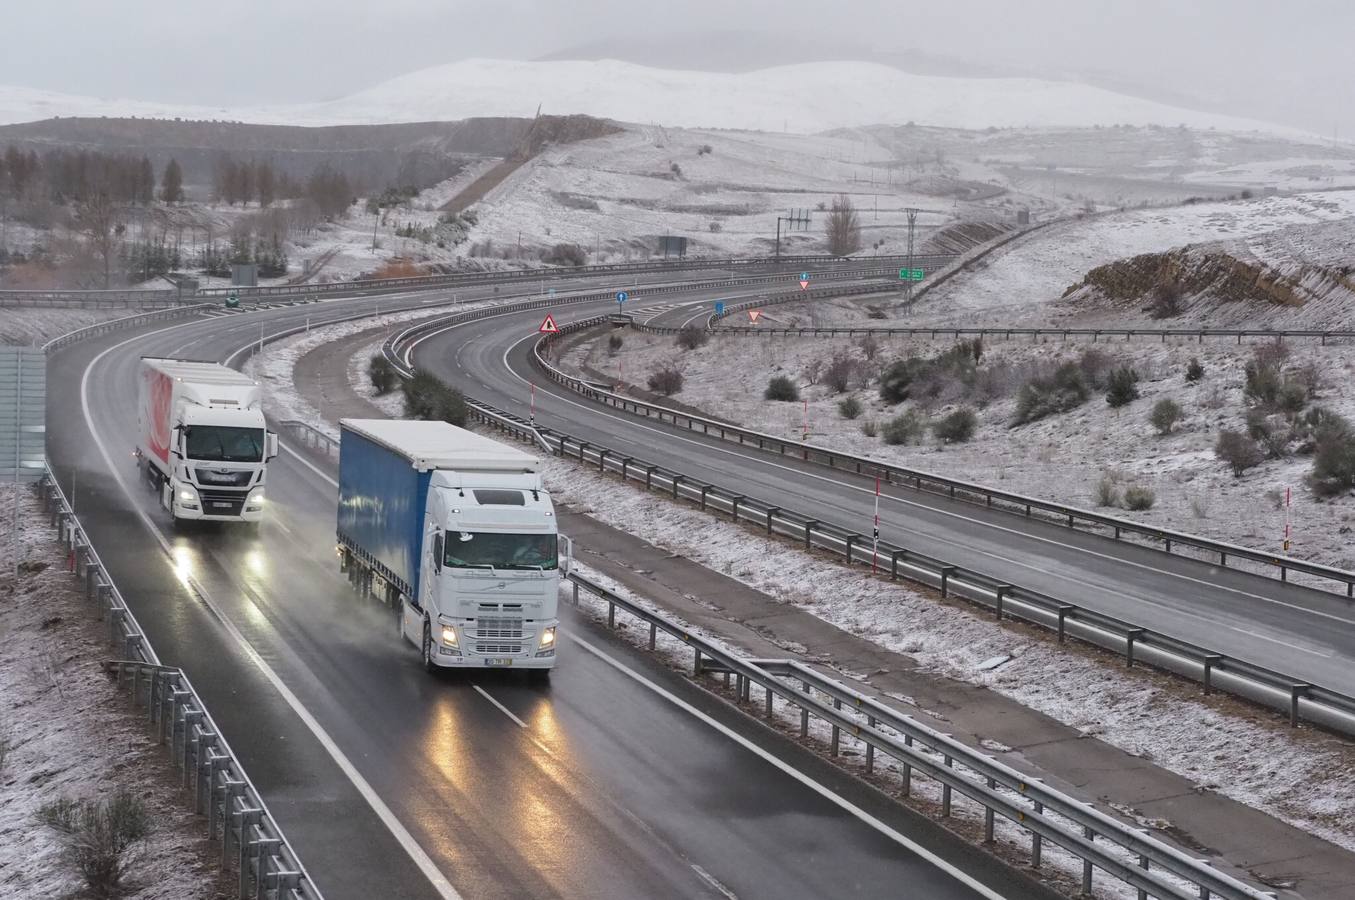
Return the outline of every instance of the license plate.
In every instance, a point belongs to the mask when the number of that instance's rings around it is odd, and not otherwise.
[[[484,661],[486,666],[510,666],[514,663],[512,658],[488,658]]]
[[[227,509],[231,508],[233,504],[229,502],[213,502],[212,505],[215,508],[220,508]]]

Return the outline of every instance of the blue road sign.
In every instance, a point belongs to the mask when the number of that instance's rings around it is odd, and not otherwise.
[[[800,280],[805,281],[809,281],[809,272],[802,272],[800,275]]]
[[[718,316],[723,316],[724,314],[725,305],[723,301],[718,301],[714,304],[715,314]]]
[[[629,297],[628,293],[625,291],[619,291],[616,295],[617,303],[623,303],[627,301]]]
[[[548,296],[550,297],[554,297],[556,293],[556,289],[552,288],[548,290]]]

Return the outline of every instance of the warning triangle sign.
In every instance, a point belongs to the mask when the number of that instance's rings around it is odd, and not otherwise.
[[[750,323],[756,323],[762,314],[762,310],[749,310],[748,312]]]
[[[559,333],[559,329],[554,320],[552,315],[548,314],[543,321],[539,328],[539,333],[550,334],[555,334]]]

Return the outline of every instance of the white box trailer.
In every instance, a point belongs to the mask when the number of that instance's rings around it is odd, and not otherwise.
[[[218,363],[143,356],[139,370],[138,399],[140,434],[136,455],[146,479],[176,524],[182,520],[259,523],[263,517],[266,462],[277,455],[277,436],[267,431],[261,404],[262,390],[252,378]]]
[[[530,669],[541,678],[556,662],[560,571],[568,559],[568,542],[560,538],[550,497],[542,485],[537,456],[440,421],[341,420],[339,498],[337,533],[341,566],[360,590],[400,608],[402,634],[421,651],[426,668],[506,667]]]

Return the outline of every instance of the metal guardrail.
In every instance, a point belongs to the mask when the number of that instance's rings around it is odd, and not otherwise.
[[[297,420],[282,420],[277,423],[281,429],[294,438],[306,449],[333,461],[337,464],[339,456],[339,442],[305,422]]]
[[[1029,517],[1040,512],[1042,519],[1073,527],[1081,527],[1118,540],[1135,535],[1161,545],[1165,553],[1187,547],[1210,556],[1209,562],[1224,566],[1240,559],[1278,573],[1282,583],[1292,571],[1345,585],[1345,597],[1355,597],[1355,573],[1141,523],[864,457],[826,447],[779,437],[614,393],[559,370],[546,359],[546,350],[565,335],[601,325],[607,318],[601,317],[562,325],[559,333],[538,340],[532,358],[548,378],[588,399],[631,413],[742,445],[865,476],[881,478],[886,484],[914,488]],[[667,334],[678,329],[635,326],[647,331]],[[832,288],[821,292],[837,294]]]
[[[216,304],[195,304],[195,305],[132,315],[102,322],[80,328],[54,338],[42,345],[42,350],[49,354],[71,344],[112,331],[130,327],[134,327],[151,322],[177,318],[217,308]]]
[[[865,266],[888,268],[887,262],[900,263],[907,257],[864,257],[784,256],[779,258],[702,259],[662,262],[608,264],[565,268],[525,269],[479,272],[468,272],[389,279],[370,279],[322,284],[286,285],[251,288],[206,288],[198,290],[198,296],[223,296],[234,289],[242,298],[383,291],[521,281],[560,280],[592,275],[618,275],[727,269],[775,268],[795,269],[811,266],[832,266],[827,272],[820,270],[817,274],[828,274],[838,267]],[[953,259],[953,255],[914,256],[914,266],[943,265]],[[787,277],[797,273],[787,271]]]
[[[39,486],[42,505],[68,554],[70,570],[83,583],[86,598],[108,624],[108,637],[120,657],[104,664],[125,688],[134,706],[144,707],[149,724],[182,774],[182,783],[192,810],[206,819],[206,838],[220,844],[219,866],[238,872],[238,897],[259,900],[318,900],[322,897],[186,675],[180,669],[163,666],[95,550],[50,468]]]
[[[1292,339],[1313,339],[1325,346],[1329,341],[1355,339],[1355,331],[1298,329],[1215,329],[1120,328],[963,327],[873,326],[746,327],[738,326],[712,329],[716,334],[744,337],[863,337],[868,335],[933,339],[949,339],[978,338],[988,340],[1011,340],[1028,337],[1033,341],[1052,338],[1067,341],[1073,338],[1091,338],[1092,343],[1119,338],[1127,342],[1137,339],[1158,339],[1164,344],[1168,338],[1182,338],[1203,344],[1206,339],[1235,338],[1239,346],[1246,339],[1272,339],[1277,342]]]
[[[1045,842],[1061,847],[1082,862],[1081,891],[1090,897],[1096,870],[1136,890],[1141,898],[1256,900],[1277,896],[1272,892],[1259,890],[1162,841],[1147,830],[1131,826],[1014,769],[797,661],[745,659],[655,611],[606,589],[574,571],[566,576],[573,586],[573,604],[579,605],[581,588],[608,605],[608,626],[614,628],[617,608],[649,625],[649,649],[655,649],[659,630],[693,649],[693,674],[718,673],[735,676],[735,704],[753,716],[760,707],[768,722],[776,717],[775,704],[798,712],[801,738],[808,737],[811,717],[831,726],[830,751],[836,757],[845,738],[863,745],[866,772],[874,772],[877,753],[893,759],[902,770],[902,792],[908,796],[915,778],[930,778],[942,785],[941,817],[949,817],[958,796],[983,810],[985,844],[994,842],[997,816],[1028,833],[1032,868],[1040,869]],[[752,699],[754,685],[764,693],[760,704]]]
[[[58,307],[103,308],[164,306],[195,302],[192,294],[185,295],[181,292],[173,289],[161,290],[0,290],[0,307]]]

